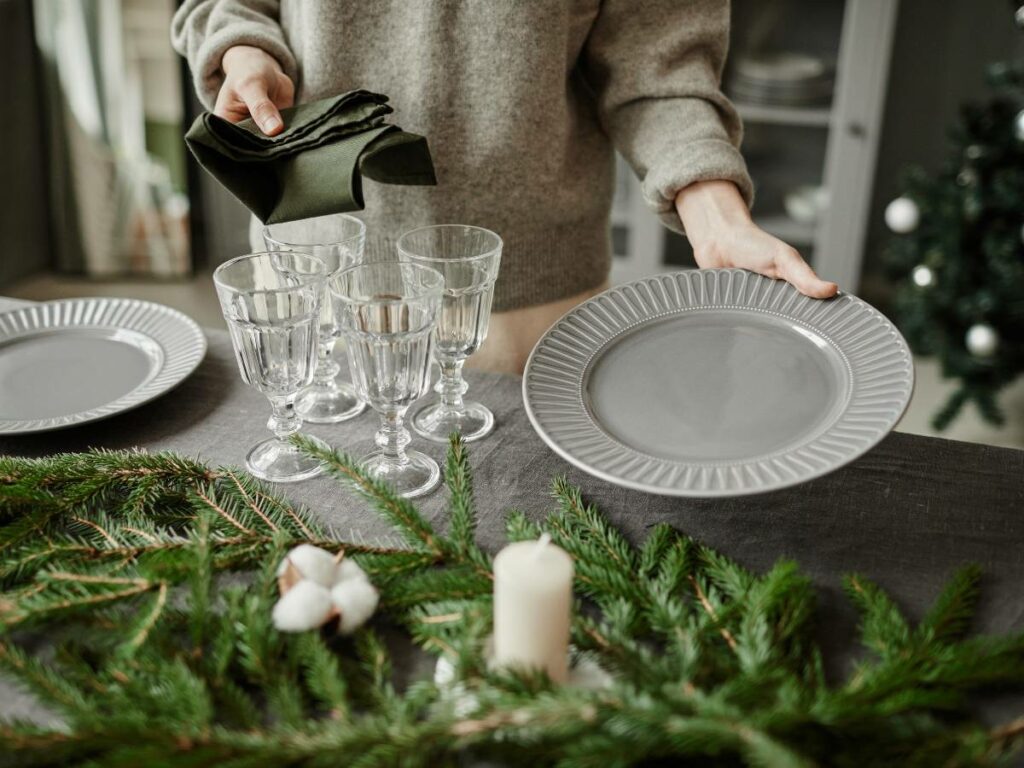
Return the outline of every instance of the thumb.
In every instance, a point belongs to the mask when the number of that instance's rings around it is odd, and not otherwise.
[[[787,256],[781,259],[780,269],[781,277],[792,284],[802,293],[813,298],[827,298],[836,294],[838,287],[835,283],[826,281],[819,278],[812,268],[795,252],[787,252]]]
[[[266,135],[271,136],[280,133],[284,126],[283,121],[277,107],[268,96],[266,87],[261,83],[255,83],[243,89],[240,88],[238,94],[245,103],[254,121]]]

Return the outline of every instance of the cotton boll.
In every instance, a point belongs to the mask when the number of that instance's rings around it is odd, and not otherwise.
[[[375,587],[366,579],[354,578],[339,582],[329,593],[334,605],[340,613],[339,633],[344,634],[350,634],[364,624],[373,614],[378,604],[379,594]]]
[[[326,622],[334,608],[330,591],[322,585],[309,580],[301,580],[279,599],[272,611],[273,625],[282,632],[300,632],[317,628]]]
[[[479,698],[468,692],[465,684],[456,679],[455,667],[451,660],[442,655],[435,664],[434,681],[442,690],[443,697],[451,703],[454,715],[458,718],[467,718],[480,709]]]
[[[334,580],[334,584],[351,579],[360,579],[368,582],[367,574],[356,562],[349,558],[345,558],[341,562],[337,564]]]
[[[578,659],[576,664],[570,671],[569,684],[574,687],[586,690],[601,690],[611,687],[614,682],[613,677],[593,659],[587,655]]]
[[[309,544],[300,544],[290,551],[279,568],[277,574],[279,578],[285,574],[289,562],[295,567],[304,579],[310,580],[329,589],[335,582],[335,575],[336,565],[334,556],[329,552]]]

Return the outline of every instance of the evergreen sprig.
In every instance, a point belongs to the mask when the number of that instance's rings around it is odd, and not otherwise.
[[[450,498],[447,531],[439,531],[408,502],[366,476],[350,458],[305,441],[300,445],[373,506],[406,543],[399,549],[328,540],[309,515],[246,474],[166,454],[88,453],[33,460],[0,458],[0,667],[61,718],[61,726],[0,722],[0,765],[451,766],[475,758],[522,764],[607,767],[689,758],[755,766],[988,765],[1005,761],[1024,745],[1024,717],[990,729],[972,716],[968,697],[989,687],[1024,686],[1024,638],[969,635],[980,575],[974,567],[959,571],[922,621],[914,626],[882,590],[862,576],[847,577],[847,591],[861,613],[860,637],[868,653],[843,683],[829,683],[813,633],[815,590],[791,561],[757,575],[665,524],[654,527],[640,547],[629,542],[564,478],[553,482],[554,511],[540,521],[514,511],[505,520],[509,539],[522,541],[546,533],[574,556],[579,603],[571,632],[575,650],[611,674],[611,684],[598,690],[555,686],[542,676],[489,670],[484,655],[491,624],[491,559],[477,544],[471,465],[463,443],[451,443],[445,474]],[[374,621],[350,639],[319,632],[281,635],[270,622],[277,564],[288,548],[304,540],[355,557],[382,591],[382,607]],[[456,683],[412,682],[392,670],[393,651],[412,652],[411,646],[450,657],[456,671]]]

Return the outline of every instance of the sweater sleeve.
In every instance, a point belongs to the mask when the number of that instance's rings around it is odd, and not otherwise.
[[[276,58],[284,72],[298,86],[298,67],[279,24],[279,2],[275,0],[186,0],[178,9],[173,17],[171,30],[172,44],[176,51],[187,58],[193,75],[196,91],[205,108],[212,109],[224,79],[221,61],[225,52],[235,45],[247,45],[260,48]]]
[[[753,199],[753,187],[738,149],[743,131],[737,113],[719,87],[728,46],[729,3],[722,0],[604,0],[586,43],[581,63],[584,77],[594,91],[602,126],[641,179],[645,200],[668,227],[681,232],[681,223],[673,205],[677,192],[693,182],[709,180],[732,180],[749,205]]]

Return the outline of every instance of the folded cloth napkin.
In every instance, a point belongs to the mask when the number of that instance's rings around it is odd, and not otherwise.
[[[437,184],[426,139],[386,123],[383,117],[393,111],[384,95],[358,90],[280,111],[286,128],[273,138],[263,134],[251,119],[233,124],[208,112],[199,115],[184,138],[197,161],[259,218],[267,224],[363,209],[362,176],[387,184],[424,185]]]

